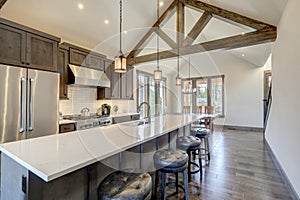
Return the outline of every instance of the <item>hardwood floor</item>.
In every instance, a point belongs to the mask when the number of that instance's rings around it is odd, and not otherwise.
[[[209,165],[204,167],[203,172],[203,176],[200,180],[199,173],[192,176],[192,180],[189,184],[189,199],[194,200],[198,199],[213,200],[226,199],[230,200],[241,199],[250,200],[254,199],[257,200],[292,199],[280,176],[275,167],[269,154],[268,150],[263,141],[263,134],[260,132],[253,132],[229,130],[227,130],[220,132],[214,132],[210,138],[212,146],[211,161]],[[173,200],[183,198],[183,191],[182,193],[166,198]],[[166,192],[170,194],[174,191],[173,188],[166,187]]]

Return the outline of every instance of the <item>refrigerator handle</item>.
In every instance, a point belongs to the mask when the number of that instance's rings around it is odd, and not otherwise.
[[[25,86],[24,81],[25,83],[25,78],[23,77],[21,78],[20,79],[20,93],[21,91],[20,98],[20,124],[19,133],[23,133],[24,131],[24,117],[25,101]]]
[[[33,78],[29,78],[29,125],[28,129],[29,131],[33,131],[33,90],[32,85],[34,81],[34,79]]]

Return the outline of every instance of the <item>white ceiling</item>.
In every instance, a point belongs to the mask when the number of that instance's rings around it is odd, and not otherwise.
[[[90,49],[94,49],[107,55],[113,59],[119,48],[119,0],[32,0],[8,0],[0,11],[0,17],[6,18],[11,20],[43,31],[59,37],[64,41],[67,41]],[[123,52],[128,53],[137,43],[156,19],[156,0],[123,0],[124,9],[123,16],[123,30],[129,31],[123,37]],[[203,0],[203,1],[241,14],[273,25],[277,25],[279,21],[287,0]],[[201,42],[250,31],[252,30],[243,28],[213,18],[206,27],[198,38],[196,42]],[[267,59],[271,51],[271,44],[265,44],[227,51],[230,55],[239,57],[252,63],[256,66],[262,66]],[[186,8],[186,34],[200,17],[202,13]],[[162,28],[175,40],[175,17],[172,17]],[[155,52],[156,47],[155,36],[142,54]],[[169,5],[173,0],[164,0],[164,5],[160,9],[161,14]],[[170,48],[161,40],[159,48],[166,49]],[[79,10],[77,5],[80,1],[84,6],[85,9]],[[109,20],[110,24],[105,24],[103,20]]]

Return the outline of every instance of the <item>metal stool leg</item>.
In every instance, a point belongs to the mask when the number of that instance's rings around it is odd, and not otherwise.
[[[201,149],[199,149],[198,152],[199,166],[200,170],[199,168],[200,172],[200,178],[201,178],[203,173],[202,170],[202,164],[201,153]]]
[[[188,185],[187,174],[187,170],[184,170],[183,172],[184,186],[185,200],[188,200],[189,199],[188,194]]]
[[[178,173],[176,171],[175,175],[176,187],[176,193],[178,193],[178,184],[179,186],[178,179]]]
[[[155,175],[155,184],[154,191],[154,195],[153,199],[157,199],[157,193],[158,179],[158,170],[156,170]]]
[[[161,200],[164,200],[164,194],[165,190],[164,192],[165,188],[165,173],[163,172],[161,172],[162,176],[160,177],[162,177],[161,184]]]
[[[210,160],[210,154],[209,141],[208,137],[205,138],[206,142],[205,140],[206,149],[208,160],[209,162]]]

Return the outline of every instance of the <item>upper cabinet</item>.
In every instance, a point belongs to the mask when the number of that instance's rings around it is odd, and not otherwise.
[[[58,59],[58,63],[57,72],[60,73],[60,93],[59,98],[62,99],[68,99],[68,88],[67,84],[68,76],[68,71],[69,53],[68,48],[62,45],[60,45],[59,48]]]
[[[121,88],[122,86],[121,93],[121,98],[124,99],[133,99],[133,76],[134,68],[132,67],[128,67],[127,72],[123,74],[122,73],[121,82]]]
[[[114,72],[114,68],[113,61],[109,60],[105,60],[105,72],[111,82],[110,88],[98,88],[98,94],[97,98],[98,100],[105,99],[116,99],[133,100],[133,75],[134,69],[135,68],[131,67],[128,68],[126,73],[122,74]]]
[[[104,71],[104,61],[106,57],[106,56],[77,46],[67,43],[63,43],[64,45],[69,46],[70,50],[70,64],[74,64],[74,65],[86,67],[98,70]]]
[[[0,19],[0,42],[1,46],[0,51],[0,63],[25,67],[36,69],[51,71],[57,71],[58,46],[60,39],[56,37],[47,34],[15,23],[4,19]]]

